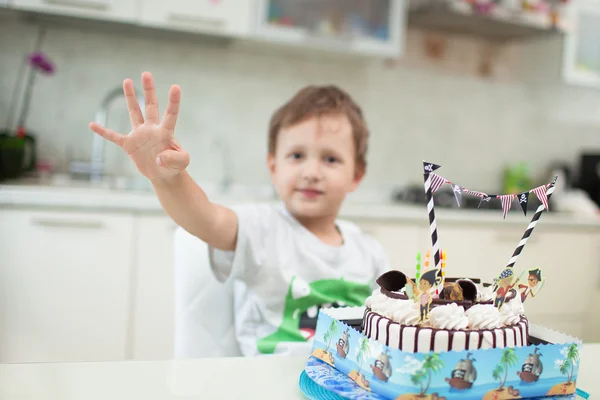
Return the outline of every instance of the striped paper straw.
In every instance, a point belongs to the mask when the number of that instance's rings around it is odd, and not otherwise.
[[[434,257],[435,268],[440,268],[440,256],[438,244],[437,227],[435,216],[433,196],[431,177],[431,173],[441,167],[435,164],[423,161],[424,175],[424,187],[426,196],[427,208],[429,217],[431,238],[432,240],[432,249]]]
[[[513,254],[509,262],[506,267],[508,268],[512,268],[516,262],[523,249],[531,235],[537,223],[540,218],[542,213],[546,208],[545,204],[541,204],[537,209],[534,215],[523,236]],[[549,200],[555,188],[555,184],[559,176],[555,176],[554,180],[548,185],[546,192],[546,196]]]

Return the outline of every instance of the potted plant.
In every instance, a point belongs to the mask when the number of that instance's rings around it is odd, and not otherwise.
[[[47,75],[52,75],[55,70],[55,66],[45,54],[41,51],[36,51],[28,54],[27,61],[30,67],[23,102],[19,116],[16,130],[13,134],[10,130],[12,125],[9,121],[5,130],[0,131],[0,180],[17,178],[24,172],[35,170],[36,158],[36,150],[35,137],[29,133],[26,127],[26,123],[36,76],[40,73]]]

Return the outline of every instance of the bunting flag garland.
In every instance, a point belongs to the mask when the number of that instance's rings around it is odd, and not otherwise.
[[[549,211],[548,201],[548,197],[546,192],[547,188],[548,185],[544,185],[533,189],[533,191],[541,202],[544,205],[545,209]]]
[[[504,194],[498,195],[494,194],[490,195],[483,192],[468,189],[456,184],[433,172],[428,173],[424,169],[425,175],[425,179],[430,179],[429,188],[432,194],[436,192],[443,184],[449,184],[456,199],[458,207],[460,207],[463,193],[481,198],[478,207],[480,208],[483,202],[490,202],[490,200],[499,198],[502,202],[503,215],[505,219],[511,208],[513,199],[517,198],[522,209],[526,216],[530,193],[534,192],[546,210],[549,210],[548,201],[548,197],[545,190],[552,184],[545,184],[525,192],[517,194]],[[432,171],[441,167],[437,165],[429,163],[423,163],[427,165],[432,165]]]
[[[519,201],[519,203],[523,211],[525,216],[527,215],[527,211],[529,195],[531,193],[527,192],[522,192],[524,193],[520,193],[517,197]]]
[[[515,198],[515,195],[511,194],[507,195],[501,195],[499,196],[501,200],[503,213],[504,219],[505,219],[507,214],[511,207],[513,199]]]

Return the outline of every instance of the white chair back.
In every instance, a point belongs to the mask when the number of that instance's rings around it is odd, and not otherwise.
[[[175,275],[175,311],[174,354],[175,358],[223,357],[241,355],[235,336],[233,289],[232,281],[221,283],[215,278],[210,268],[208,254],[208,245],[179,226],[174,233]]]

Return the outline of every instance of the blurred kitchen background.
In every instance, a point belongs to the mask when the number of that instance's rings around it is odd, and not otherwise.
[[[600,247],[600,32],[600,0],[567,0],[292,0],[0,0],[0,173],[0,362],[166,358],[173,354],[175,280],[173,236],[176,227],[161,210],[148,184],[118,147],[95,139],[87,124],[93,120],[104,121],[113,130],[128,132],[127,110],[120,91],[123,78],[131,77],[139,90],[141,71],[153,72],[162,113],[171,83],[182,87],[182,105],[175,135],[191,156],[190,172],[214,200],[228,204],[275,200],[265,164],[268,122],[273,111],[305,84],[335,83],[348,91],[362,106],[371,130],[366,180],[345,206],[342,217],[353,220],[382,242],[395,269],[413,268],[417,251],[424,252],[429,244],[427,218],[422,203],[422,159],[442,165],[441,175],[471,189],[492,193],[517,193],[549,182],[559,174],[557,192],[516,267],[541,267],[549,277],[542,295],[525,306],[531,320],[588,340],[600,340],[600,317],[574,293],[589,293],[590,301],[600,296],[598,251]],[[438,197],[440,240],[448,252],[448,268],[460,274],[491,279],[511,256],[538,202],[525,217],[516,201],[505,221],[498,201],[481,207],[464,197],[459,209],[451,193],[440,189]]]

